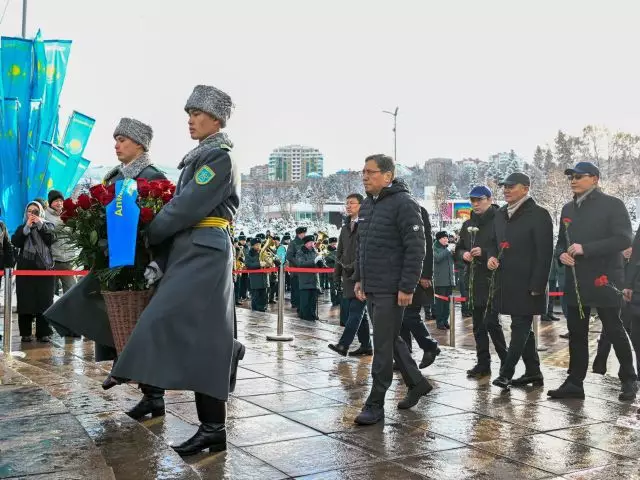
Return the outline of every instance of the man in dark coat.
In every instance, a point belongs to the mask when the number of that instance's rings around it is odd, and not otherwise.
[[[249,275],[251,291],[251,309],[254,311],[267,312],[267,289],[269,286],[269,274],[263,273],[253,273]],[[260,262],[260,256],[261,244],[260,239],[256,238],[251,241],[251,249],[246,260],[246,266],[249,270],[253,269],[258,270],[262,268],[266,268],[265,264]]]
[[[423,351],[423,357],[419,365],[420,369],[426,368],[432,364],[441,352],[438,346],[438,342],[431,337],[424,322],[420,316],[420,313],[424,306],[433,304],[434,293],[432,284],[433,268],[433,249],[431,241],[431,227],[428,212],[424,207],[420,207],[421,216],[425,234],[425,243],[426,253],[423,261],[420,279],[415,291],[411,305],[407,306],[404,313],[403,321],[400,335],[408,346],[410,353],[412,350],[412,345],[411,334],[415,338],[419,346]]]
[[[349,194],[346,200],[346,210],[347,216],[340,232],[336,256],[336,263],[334,273],[334,283],[342,282],[343,297],[341,303],[341,320],[344,324],[345,328],[340,339],[337,344],[329,344],[330,349],[344,356],[348,354],[352,356],[367,356],[373,353],[371,342],[370,330],[366,307],[366,302],[356,298],[352,277],[354,273],[356,257],[358,226],[358,216],[363,197],[360,193]],[[349,353],[348,350],[357,334],[360,345],[356,350]]]
[[[625,311],[629,324],[631,340],[636,354],[637,368],[636,372],[640,372],[640,228],[637,229],[632,246],[631,253],[625,272],[625,280],[623,292],[624,298],[626,302]]]
[[[379,154],[367,157],[363,171],[363,183],[368,197],[363,201],[359,216],[358,251],[354,276],[356,296],[362,301],[366,300],[374,328],[374,355],[371,369],[373,381],[371,392],[355,422],[362,425],[374,424],[384,419],[384,399],[393,377],[393,365],[394,359],[408,389],[406,397],[398,403],[398,408],[403,409],[414,407],[422,397],[431,391],[432,386],[422,375],[400,335],[404,309],[412,303],[415,290],[419,282],[425,254],[425,234],[418,203],[412,198],[405,183],[395,178],[395,163],[391,157]]]
[[[624,266],[622,252],[631,245],[632,231],[629,215],[622,201],[603,193],[598,186],[600,175],[599,168],[588,162],[581,162],[564,173],[571,178],[571,189],[575,198],[563,207],[557,248],[560,262],[575,270],[579,289],[580,303],[577,297],[573,273],[565,276],[565,293],[567,297],[570,359],[570,375],[558,389],[548,391],[548,395],[553,398],[584,398],[583,382],[587,373],[589,357],[588,341],[589,319],[592,308],[596,308],[605,334],[613,346],[620,364],[619,377],[623,386],[619,397],[621,401],[634,400],[638,389],[631,348],[620,317],[621,298],[615,290],[606,286],[596,287],[595,280],[605,274],[612,285],[624,285]],[[579,314],[581,302],[583,315]]]
[[[517,172],[508,176],[501,184],[507,204],[495,212],[494,225],[494,236],[488,250],[488,268],[493,271],[499,269],[494,301],[491,307],[497,309],[499,313],[511,315],[511,339],[506,357],[500,370],[500,374],[493,384],[507,390],[510,385],[526,385],[531,383],[538,387],[544,383],[532,328],[533,316],[546,313],[546,292],[551,263],[553,256],[553,224],[548,211],[537,205],[535,201],[529,197],[530,179],[526,174]],[[521,356],[526,368],[525,374],[512,382],[515,369]]]
[[[327,249],[328,253],[325,259],[326,264],[328,268],[333,268],[335,272],[338,237],[330,237],[328,240],[328,245]],[[328,280],[330,291],[330,295],[332,306],[340,306],[340,295],[338,289],[340,283],[335,281],[334,275],[328,272]]]
[[[320,290],[320,279],[318,273],[298,273],[298,281],[300,308],[300,318],[304,320],[314,321],[319,319],[317,309],[318,294]],[[297,267],[304,268],[318,268],[325,267],[324,259],[319,255],[314,246],[315,240],[313,235],[309,235],[302,238],[302,247],[296,253],[295,262]]]
[[[454,273],[455,264],[452,252],[449,247],[449,237],[446,231],[436,233],[433,245],[434,272],[433,285],[435,289],[435,293],[440,296],[449,298],[453,292],[453,288],[456,283]],[[449,301],[436,297],[435,302],[435,312],[437,328],[443,330],[450,329],[449,318],[450,314]]]
[[[186,103],[185,110],[188,114],[191,138],[200,143],[185,156],[178,167],[182,170],[173,199],[159,212],[147,228],[148,242],[153,246],[171,240],[171,246],[165,269],[154,296],[140,318],[113,371],[114,377],[155,385],[159,388],[194,391],[200,427],[194,436],[174,449],[182,456],[193,455],[207,448],[211,451],[226,450],[226,403],[235,375],[238,360],[243,357],[244,347],[234,340],[233,256],[229,225],[238,209],[240,198],[240,175],[229,153],[233,145],[227,136],[219,130],[225,127],[233,106],[230,96],[214,87],[197,85]]]
[[[492,192],[487,186],[481,185],[473,188],[469,194],[472,211],[471,218],[463,223],[459,240],[456,246],[456,256],[468,264],[465,270],[467,284],[469,288],[469,294],[468,304],[472,314],[474,336],[476,345],[477,363],[473,368],[466,372],[469,377],[479,378],[491,375],[491,361],[489,339],[490,336],[502,364],[505,360],[507,355],[507,348],[504,334],[497,310],[493,308],[488,312],[486,308],[489,295],[489,281],[491,274],[487,267],[488,253],[493,238],[494,226],[494,219],[499,207],[493,203]]]
[[[287,249],[286,259],[290,267],[296,267],[296,258],[297,252],[303,247],[302,239],[306,236],[307,228],[305,227],[296,227],[296,236],[290,243]],[[301,314],[299,295],[299,276],[295,273],[290,273],[291,293],[291,304],[292,308],[296,308],[299,317]]]

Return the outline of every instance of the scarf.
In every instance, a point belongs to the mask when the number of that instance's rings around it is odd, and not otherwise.
[[[508,205],[507,208],[508,217],[511,218],[513,215],[522,205],[524,203],[530,198],[528,194],[527,194],[520,200],[514,204],[512,205]]]
[[[130,178],[134,179],[138,177],[143,170],[152,164],[150,157],[147,151],[142,153],[142,154],[127,165],[120,164],[112,169],[105,175],[104,179],[111,179],[119,173],[121,173],[124,178]]]
[[[221,148],[222,146],[226,146],[232,149],[233,144],[225,132],[217,132],[201,141],[196,147],[186,154],[178,166],[178,169],[182,169],[190,164],[194,159],[198,157],[203,150],[211,148]]]
[[[36,262],[37,265],[47,270],[53,269],[54,263],[50,249],[44,242],[37,228],[29,227],[25,225],[24,230],[26,237],[22,251],[22,255],[24,259]],[[44,219],[44,208],[37,202],[30,202],[27,208],[31,205],[37,205],[40,212],[39,216],[42,220],[43,224],[40,228],[42,228],[46,225],[53,230],[53,225]],[[25,217],[26,220],[26,212]]]
[[[592,192],[598,188],[597,186],[594,186],[580,196],[575,198],[575,200],[577,207],[580,207],[581,205],[584,201]]]

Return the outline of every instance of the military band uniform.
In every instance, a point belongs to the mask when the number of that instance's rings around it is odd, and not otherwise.
[[[299,273],[298,275],[300,302],[300,318],[304,320],[314,321],[319,319],[317,307],[318,294],[320,289],[319,273]],[[296,266],[304,268],[318,268],[318,263],[316,260],[318,254],[315,249],[307,249],[304,245],[296,252]]]
[[[254,311],[267,312],[267,290],[269,287],[269,274],[259,273],[249,274],[249,278],[251,293],[251,309]],[[246,267],[250,270],[254,269],[257,270],[263,268],[260,263],[260,253],[252,248],[249,253],[246,259]]]

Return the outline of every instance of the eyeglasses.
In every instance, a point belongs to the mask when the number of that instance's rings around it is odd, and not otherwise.
[[[588,174],[571,174],[573,175],[569,175],[568,178],[571,181],[576,180],[576,181],[580,180],[585,177],[591,177],[594,175]]]
[[[380,170],[371,170],[366,169],[362,170],[361,174],[363,177],[366,176],[370,176],[376,173],[383,172]]]
[[[27,210],[27,213],[30,214],[35,215],[39,215],[40,212],[37,210]]]

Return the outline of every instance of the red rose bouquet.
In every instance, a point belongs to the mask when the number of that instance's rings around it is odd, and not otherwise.
[[[137,179],[137,204],[140,209],[136,245],[135,262],[133,266],[109,268],[106,207],[115,199],[115,185],[105,186],[101,184],[92,186],[87,193],[81,194],[75,202],[71,199],[65,200],[61,217],[68,228],[67,235],[69,243],[80,251],[75,263],[80,266],[90,269],[100,280],[102,289],[107,291],[142,290],[148,289],[143,272],[154,256],[145,243],[145,230],[156,214],[173,198],[175,187],[169,180],[151,180]]]

